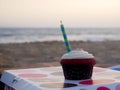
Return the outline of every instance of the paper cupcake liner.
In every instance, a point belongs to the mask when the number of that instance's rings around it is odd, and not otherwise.
[[[91,65],[62,65],[63,71],[65,78],[65,79],[70,80],[79,80],[90,79],[92,76],[93,66]]]

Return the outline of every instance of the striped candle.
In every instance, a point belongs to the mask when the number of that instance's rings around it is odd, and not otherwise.
[[[70,44],[67,38],[67,35],[65,31],[64,24],[63,26],[62,21],[60,21],[61,25],[60,24],[61,28],[61,29],[63,36],[66,47],[67,51],[70,52],[71,51]]]

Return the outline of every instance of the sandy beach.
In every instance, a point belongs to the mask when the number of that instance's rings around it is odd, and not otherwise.
[[[48,42],[40,42],[28,43],[4,44],[0,44],[0,67],[1,73],[3,70],[10,69],[28,68],[33,68],[47,66],[56,66],[60,65],[59,62],[60,59],[63,54],[66,53],[66,49],[64,43],[65,42],[59,41],[52,41]],[[112,41],[94,42],[85,42],[73,41],[69,43],[71,43],[71,47],[74,51],[74,49],[82,48],[87,51],[93,54],[95,57],[97,61],[96,67],[97,66],[104,67],[108,67],[120,64],[120,41]]]
[[[2,72],[2,71],[8,69],[14,69],[31,68],[45,67],[52,66],[58,66],[60,65],[59,62],[62,55],[67,52],[65,47],[64,42],[60,41],[52,41],[50,42],[43,42],[25,43],[7,44],[0,44],[0,77]],[[112,41],[94,42],[85,42],[73,41],[69,43],[71,43],[71,47],[74,51],[74,49],[82,48],[87,51],[91,53],[95,56],[97,63],[95,66],[104,67],[108,67],[120,64],[120,41]],[[5,86],[4,85],[1,81],[0,83],[0,87],[1,89]]]

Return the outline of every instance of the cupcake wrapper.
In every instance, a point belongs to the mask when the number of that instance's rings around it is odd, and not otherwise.
[[[91,65],[62,65],[63,71],[65,78],[65,79],[70,80],[79,80],[90,79],[92,76],[93,66]]]

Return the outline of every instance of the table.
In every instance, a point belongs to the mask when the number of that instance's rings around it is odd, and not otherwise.
[[[53,67],[35,68],[26,69],[10,70],[5,70],[2,75],[1,80],[1,81],[7,85],[5,88],[7,90],[120,90],[120,72],[118,71],[113,70],[104,68],[96,67],[94,67],[93,71],[93,75],[91,79],[85,80],[64,80],[63,72],[62,71],[62,67],[60,66],[58,67]],[[10,87],[7,87],[8,86]]]

